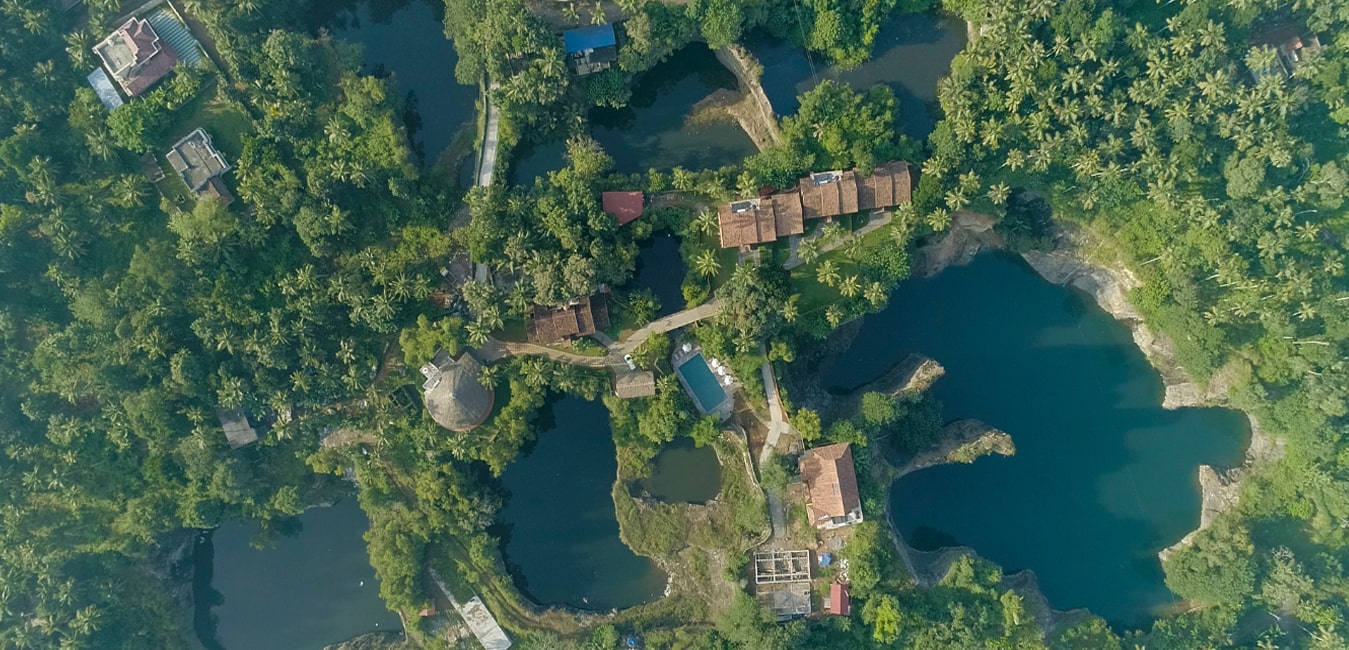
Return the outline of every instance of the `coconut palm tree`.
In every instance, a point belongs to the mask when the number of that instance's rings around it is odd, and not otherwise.
[[[836,264],[829,260],[825,260],[816,269],[818,282],[826,286],[834,286],[840,279],[838,268]]]
[[[873,308],[879,308],[886,302],[888,297],[884,285],[879,282],[872,282],[865,288],[864,297]]]
[[[852,298],[858,295],[861,291],[861,285],[858,275],[849,275],[841,280],[838,289],[840,294],[847,298]]]
[[[481,368],[477,379],[482,386],[489,388],[495,387],[502,375],[501,366],[497,365],[489,365]]]
[[[490,337],[490,329],[484,326],[481,322],[476,321],[467,324],[465,328],[468,342],[475,347],[481,346],[486,344]]]
[[[807,263],[812,263],[820,256],[819,237],[803,238],[798,245],[797,252],[798,257]]]
[[[795,322],[799,314],[799,306],[800,294],[792,294],[784,303],[782,309],[782,316],[785,321],[789,323]]]
[[[709,280],[709,281],[719,273],[721,267],[721,263],[716,252],[708,248],[694,258],[694,264],[696,272]]]
[[[841,322],[844,314],[841,308],[837,304],[832,304],[827,307],[825,314],[826,319],[831,327],[837,328]]]

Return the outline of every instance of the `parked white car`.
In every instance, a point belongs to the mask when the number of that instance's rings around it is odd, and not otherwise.
[[[637,366],[635,363],[631,354],[626,354],[624,357],[624,361],[625,361],[630,370],[637,371]]]

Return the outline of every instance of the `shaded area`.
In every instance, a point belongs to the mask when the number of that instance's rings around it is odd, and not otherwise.
[[[930,392],[944,403],[946,419],[976,418],[1010,434],[1017,448],[1015,457],[984,457],[969,465],[946,465],[915,472],[897,481],[890,494],[896,524],[913,545],[930,550],[958,540],[1011,571],[1032,568],[1054,608],[1085,607],[1117,624],[1139,625],[1158,607],[1175,599],[1164,586],[1157,551],[1181,538],[1198,524],[1200,500],[1195,468],[1202,463],[1231,467],[1241,461],[1246,422],[1237,412],[1220,409],[1162,410],[1162,381],[1133,343],[1130,332],[1079,292],[1046,283],[1016,256],[986,253],[967,266],[951,268],[931,279],[906,281],[892,294],[888,310],[867,318],[850,350],[820,366],[824,384],[848,390],[875,378],[909,352],[922,352],[939,361],[947,371]]]
[[[650,239],[640,244],[639,254],[634,275],[624,288],[629,290],[650,289],[660,303],[660,308],[656,313],[656,317],[663,317],[683,310],[685,306],[682,290],[682,285],[688,270],[680,251],[680,241],[675,237],[665,232],[657,234]]]
[[[377,0],[370,2],[329,4],[316,2],[312,20],[315,27],[328,27],[336,38],[363,45],[366,69],[378,76],[393,73],[398,90],[406,97],[405,118],[414,148],[424,165],[434,164],[450,144],[458,130],[474,116],[477,87],[459,85],[454,76],[457,55],[450,40],[445,37],[440,8],[421,0]]]
[[[834,79],[847,82],[861,92],[876,84],[887,84],[894,92],[900,107],[899,119],[901,132],[915,139],[924,139],[937,123],[936,83],[949,72],[951,62],[967,43],[966,24],[957,19],[938,15],[896,13],[882,28],[876,37],[872,59],[848,71],[829,65],[823,55],[806,51],[788,42],[760,35],[746,44],[764,67],[761,83],[778,116],[794,115],[799,106],[798,96],[814,87],[820,79]]]
[[[628,105],[622,109],[602,108],[591,109],[592,134],[614,158],[617,171],[627,173],[680,166],[690,169],[709,169],[737,163],[757,150],[750,138],[735,122],[727,120],[689,122],[697,104],[719,90],[735,94],[738,86],[734,75],[722,65],[704,44],[694,43],[682,49],[639,77]]]
[[[669,503],[688,503],[701,504],[716,498],[720,490],[721,470],[715,449],[710,445],[698,448],[691,438],[681,437],[663,448],[653,460],[651,475],[641,481],[642,487],[655,499]]]
[[[250,545],[260,530],[256,523],[231,522],[200,538],[195,546],[197,571],[194,585],[197,607],[193,617],[197,635],[208,648],[234,650],[290,650],[315,649],[373,631],[402,630],[398,615],[387,610],[379,595],[379,583],[369,562],[363,535],[370,523],[354,499],[346,499],[329,508],[314,508],[278,527],[286,529],[265,548],[257,550]]]
[[[503,540],[503,553],[519,588],[542,606],[561,604],[585,609],[600,610],[628,607],[653,601],[662,596],[667,577],[649,559],[635,555],[620,539],[611,488],[617,474],[616,451],[609,425],[609,414],[602,404],[568,396],[551,404],[540,417],[540,431],[535,447],[506,470],[500,480],[509,495],[499,517],[501,524],[493,529]]]
[[[565,142],[555,141],[543,143],[524,142],[514,148],[508,176],[509,184],[532,186],[536,178],[547,177],[548,172],[562,170],[567,164]]]

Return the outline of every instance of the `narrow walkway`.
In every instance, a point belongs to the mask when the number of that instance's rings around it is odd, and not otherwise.
[[[722,299],[718,298],[698,306],[684,310],[656,320],[636,331],[625,340],[611,347],[612,352],[619,355],[628,354],[638,347],[653,334],[666,332],[683,327],[702,320],[716,316],[720,311],[724,303]]]
[[[852,239],[862,237],[891,223],[893,216],[892,212],[886,211],[873,216],[868,223],[855,231],[849,236],[820,247],[819,253],[823,254],[837,249],[845,245]],[[790,270],[805,264],[804,260],[795,254],[800,242],[793,241],[792,253],[783,265],[784,270]],[[813,239],[818,239],[820,235],[816,235]]]
[[[782,405],[779,392],[771,362],[765,358],[761,371],[765,388],[770,418],[766,442],[760,453],[759,462],[761,466],[771,458],[772,454],[776,451],[783,433],[791,434],[795,432],[787,418],[785,410]],[[766,355],[763,344],[760,342],[760,354]]]
[[[623,363],[621,359],[615,358],[612,354],[607,356],[585,356],[531,343],[509,342],[491,338],[487,344],[478,349],[478,354],[482,362],[489,363],[511,356],[524,356],[528,355],[541,356],[557,361],[585,367],[602,368]]]
[[[771,531],[772,529],[771,537],[775,540],[781,539],[786,536],[787,532],[785,509],[781,499],[776,492],[765,490],[768,505],[770,513]]]
[[[488,88],[488,92],[484,94],[484,103],[486,107],[486,125],[480,155],[477,183],[479,187],[487,187],[492,184],[497,157],[497,152],[499,141],[499,111],[496,106],[491,100],[491,92],[496,89],[497,85],[493,81]]]

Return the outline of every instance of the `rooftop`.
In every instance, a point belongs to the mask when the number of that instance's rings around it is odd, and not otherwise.
[[[722,248],[750,246],[774,241],[778,238],[776,214],[772,200],[766,199],[750,199],[731,203],[721,207],[718,212],[720,241]]]
[[[133,17],[95,46],[93,50],[99,57],[126,94],[135,96],[143,92],[169,72],[178,61],[176,51],[162,43],[158,34],[148,21]]]
[[[611,191],[602,193],[602,207],[605,212],[615,217],[619,225],[622,226],[635,220],[643,214],[644,206],[644,196],[642,192],[633,191],[627,192]]]
[[[529,339],[543,343],[554,343],[593,334],[599,330],[609,327],[610,321],[606,302],[602,294],[589,298],[585,298],[563,308],[552,308],[536,305],[531,317],[526,324]]]
[[[165,155],[172,168],[177,172],[189,189],[201,196],[207,189],[210,181],[230,169],[223,157],[214,147],[208,134],[199,127],[179,141]]]
[[[482,423],[491,412],[494,402],[494,391],[480,382],[479,378],[482,366],[467,351],[456,358],[439,349],[432,360],[421,367],[420,371],[426,379],[423,385],[425,403],[432,418],[441,426],[452,431],[468,431]]]
[[[830,614],[847,617],[851,613],[850,602],[849,589],[848,585],[837,583],[832,583],[831,587],[829,603]]]
[[[617,45],[615,32],[613,24],[603,24],[568,30],[563,33],[564,49],[567,54],[574,54],[606,47],[613,47]]]
[[[237,449],[257,441],[258,437],[256,432],[249,423],[246,415],[242,410],[217,407],[216,413],[223,429],[229,445],[233,449]]]
[[[860,210],[886,209],[910,202],[911,198],[911,177],[908,163],[903,161],[893,161],[875,168],[871,175],[858,179],[857,184],[858,199],[857,204]]]
[[[855,173],[849,170],[820,172],[800,180],[800,195],[805,219],[830,217],[859,212],[858,197],[858,186]]]
[[[615,369],[613,384],[615,395],[620,398],[625,399],[654,396],[656,391],[654,372],[641,370],[634,371],[625,368]]]
[[[850,446],[845,442],[807,450],[799,462],[800,474],[808,489],[809,497],[807,512],[811,523],[817,527],[832,528],[861,521],[861,510],[860,495]]]

